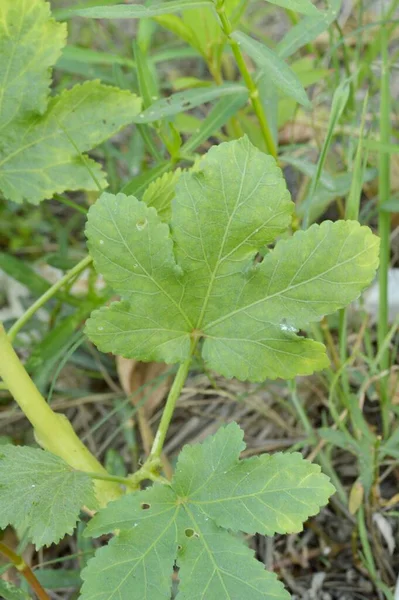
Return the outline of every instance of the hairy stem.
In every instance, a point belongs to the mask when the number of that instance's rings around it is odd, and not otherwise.
[[[104,475],[109,475],[104,468],[79,439],[67,418],[63,415],[54,413],[31,379],[13,348],[3,327],[0,323],[0,376],[10,392],[34,428],[36,438],[39,444],[45,449],[60,457],[71,466],[76,469],[88,472],[97,472]],[[119,484],[106,481],[96,481],[96,495],[100,504],[104,506],[111,500],[116,498],[122,494]]]
[[[43,588],[33,572],[29,566],[25,562],[23,558],[7,546],[0,541],[0,553],[4,555],[13,565],[21,574],[26,580],[34,591],[39,600],[50,600],[49,596]]]
[[[9,341],[13,342],[17,334],[34,314],[49,300],[54,296],[56,292],[62,288],[66,284],[83,271],[87,266],[91,264],[92,260],[91,256],[88,256],[83,259],[69,271],[57,282],[48,289],[41,297],[37,299],[19,319],[13,325],[8,332]]]
[[[258,89],[248,69],[239,45],[231,36],[233,29],[225,10],[224,1],[217,8],[223,31],[227,37],[237,64],[249,92],[249,96],[255,113],[260,125],[261,130],[268,152],[277,160],[277,149],[260,100]]]

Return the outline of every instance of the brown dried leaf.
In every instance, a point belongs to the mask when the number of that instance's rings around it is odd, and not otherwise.
[[[170,387],[171,381],[171,377],[160,378],[166,373],[169,367],[163,363],[158,363],[152,362],[146,363],[118,356],[116,359],[116,365],[120,383],[125,393],[129,396],[133,394],[132,403],[136,406],[142,403],[143,411],[146,417],[150,418],[165,397]],[[160,381],[153,381],[157,379],[158,377]]]

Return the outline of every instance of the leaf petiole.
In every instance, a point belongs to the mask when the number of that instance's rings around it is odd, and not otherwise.
[[[167,482],[158,474],[161,466],[161,456],[163,447],[167,433],[174,411],[176,404],[188,375],[194,352],[197,344],[198,338],[193,338],[191,345],[191,350],[189,358],[180,365],[171,388],[165,405],[160,423],[148,458],[140,469],[130,477],[130,481],[133,482],[133,486],[137,486],[143,479],[149,479],[163,483]]]
[[[17,320],[9,330],[7,335],[10,342],[14,341],[18,333],[35,313],[49,300],[54,296],[56,292],[62,288],[65,284],[69,282],[83,271],[91,264],[92,260],[91,256],[89,255],[83,259],[69,271],[58,281],[53,285],[29,307],[27,311]]]

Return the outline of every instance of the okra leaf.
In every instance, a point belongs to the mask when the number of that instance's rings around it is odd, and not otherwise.
[[[258,251],[269,244],[289,226],[293,206],[280,170],[273,159],[253,147],[246,138],[211,148],[197,171],[185,173],[180,177],[172,205],[171,230],[153,210],[131,196],[104,194],[89,211],[87,229],[88,245],[97,269],[123,300],[93,312],[86,329],[91,340],[103,351],[147,361],[182,362],[190,356],[193,340],[200,340],[203,356],[209,368],[229,377],[255,381],[278,377],[287,378],[309,373],[329,365],[324,345],[298,335],[296,331],[348,304],[373,280],[378,261],[378,240],[369,229],[351,221],[325,222],[277,243],[261,262],[257,259]]]
[[[85,473],[74,470],[58,457],[41,449],[5,445],[0,447],[0,528],[12,525],[20,531],[27,534],[29,539],[39,548],[59,541],[64,535],[72,533],[79,516],[80,508],[85,505],[96,509],[96,503],[92,480]]]
[[[0,4],[0,190],[6,198],[18,202],[25,200],[35,204],[65,190],[96,190],[98,185],[105,186],[106,181],[101,166],[82,154],[111,136],[124,126],[132,122],[141,109],[141,101],[129,92],[103,85],[95,81],[76,86],[53,98],[48,95],[51,82],[51,69],[65,44],[66,30],[64,25],[56,23],[51,17],[48,3],[43,0],[3,0]]]
[[[254,552],[242,541],[227,531],[222,530],[197,507],[193,507],[186,510],[182,524],[185,528],[184,533],[180,535],[180,550],[177,557],[177,564],[180,568],[179,575],[181,581],[177,600],[201,600],[205,598],[212,600],[290,600],[290,595],[277,578],[275,574],[265,570],[264,566],[254,558]]]
[[[169,486],[155,485],[147,490],[122,497],[97,514],[87,527],[86,534],[95,536],[120,530],[120,534],[105,548],[99,550],[83,572],[82,600],[110,600],[117,591],[120,600],[140,600],[146,597],[156,600],[170,597],[174,560],[179,568],[178,600],[200,600],[204,598],[223,600],[289,600],[289,596],[274,574],[267,572],[255,558],[244,542],[232,534],[230,530],[249,532],[300,531],[304,520],[316,513],[334,491],[327,477],[320,473],[320,467],[305,460],[298,454],[286,454],[284,464],[280,460],[280,454],[260,457],[255,469],[253,459],[239,460],[239,454],[245,448],[242,429],[233,423],[220,429],[203,443],[185,447],[179,457],[174,478]],[[155,571],[158,575],[156,579],[146,575]],[[285,518],[280,516],[283,510],[288,511]],[[244,480],[250,471],[249,484]]]
[[[228,427],[228,440],[226,429],[220,429],[215,436],[207,439],[203,444],[185,447],[181,452],[173,486],[181,497],[187,497],[208,517],[214,520],[219,526],[235,531],[242,531],[253,534],[257,532],[267,535],[278,533],[292,533],[301,531],[303,522],[311,515],[317,514],[319,507],[325,503],[327,490],[333,493],[333,489],[325,476],[320,474],[320,466],[305,461],[300,453],[278,453],[271,455],[266,454],[239,461],[239,454],[246,447],[243,443],[243,431],[234,423]]]

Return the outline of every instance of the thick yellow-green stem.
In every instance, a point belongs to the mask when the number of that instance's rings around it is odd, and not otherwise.
[[[55,413],[47,403],[28,374],[13,348],[2,325],[0,323],[0,376],[17,403],[33,426],[37,441],[43,448],[62,458],[65,462],[75,469],[87,472],[108,475],[104,468],[81,441],[76,434],[67,418],[63,415]],[[95,482],[96,496],[101,506],[105,506],[108,502],[121,495],[121,488],[117,483],[99,480]]]

